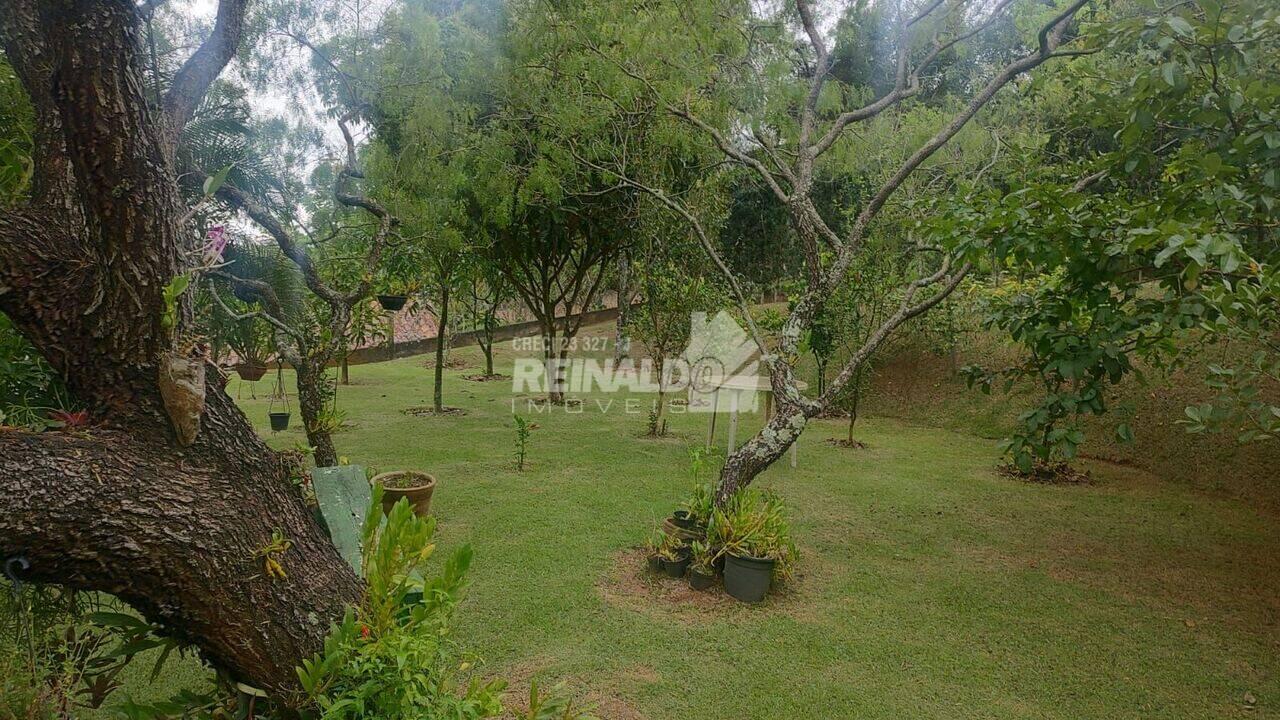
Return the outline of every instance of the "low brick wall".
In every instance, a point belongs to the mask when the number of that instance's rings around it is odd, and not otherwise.
[[[437,337],[430,337],[406,342],[398,342],[393,346],[383,343],[378,346],[359,349],[353,352],[348,358],[348,364],[353,365],[380,362],[395,359],[433,353],[436,349]],[[540,329],[537,320],[498,327],[493,333],[495,342],[520,337],[536,335]],[[616,319],[619,308],[613,307],[578,314],[573,317],[581,317],[583,326]],[[469,331],[456,334],[453,338],[452,344],[454,348],[477,345],[478,331]]]

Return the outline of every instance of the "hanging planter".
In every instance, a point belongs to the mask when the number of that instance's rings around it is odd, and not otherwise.
[[[235,364],[234,368],[241,379],[246,381],[255,382],[264,377],[268,369],[264,363],[253,361],[246,361]]]
[[[283,367],[278,365],[276,383],[271,395],[269,406],[269,419],[272,432],[281,432],[288,429],[291,416],[291,410],[289,405],[288,396],[283,383]],[[283,407],[279,410],[276,409],[277,400],[281,402]]]
[[[384,294],[378,294],[377,300],[384,311],[391,312],[398,312],[404,307],[408,299],[406,295]]]

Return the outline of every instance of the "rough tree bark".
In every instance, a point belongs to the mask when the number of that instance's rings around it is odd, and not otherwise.
[[[328,410],[331,404],[334,390],[326,373],[326,364],[304,358],[299,364],[294,365],[300,412],[308,442],[313,451],[314,463],[319,467],[330,467],[338,465],[338,457],[332,437],[332,428],[328,426]]]
[[[288,464],[263,444],[226,393],[211,363],[199,433],[188,446],[180,446],[158,387],[158,376],[172,354],[199,355],[182,334],[191,312],[180,301],[176,333],[165,328],[163,290],[196,253],[200,232],[185,225],[174,160],[175,137],[238,44],[246,0],[221,0],[215,29],[176,76],[160,110],[145,101],[138,12],[132,0],[7,0],[0,8],[0,39],[41,120],[36,154],[35,191],[29,205],[0,214],[0,309],[65,379],[71,393],[91,410],[94,426],[82,432],[44,433],[0,429],[0,558],[23,557],[30,563],[24,579],[117,594],[176,635],[195,644],[210,661],[242,680],[281,694],[296,692],[295,663],[319,648],[330,621],[359,596],[360,583],[313,520],[290,480]],[[288,578],[264,576],[253,555],[278,529],[294,543],[282,559]]]
[[[616,297],[617,315],[615,325],[614,354],[615,367],[621,364],[623,360],[629,357],[631,340],[628,330],[628,325],[633,296],[635,295],[630,258],[630,252],[624,250],[619,255],[617,261],[617,288]]]

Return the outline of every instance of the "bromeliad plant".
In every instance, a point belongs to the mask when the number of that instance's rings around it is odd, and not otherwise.
[[[416,516],[406,500],[397,503],[382,523],[382,488],[375,486],[363,533],[363,564],[367,591],[361,607],[350,609],[325,642],[324,650],[298,668],[300,682],[324,720],[407,717],[460,720],[494,717],[503,712],[499,696],[506,683],[460,680],[472,664],[463,660],[449,634],[451,617],[464,588],[465,574],[473,556],[470,548],[464,545],[446,562],[439,575],[426,580],[425,565],[433,553],[434,519]]]
[[[693,541],[690,546],[691,558],[691,570],[704,575],[715,575],[715,570],[716,554],[706,542],[700,541]]]
[[[797,556],[797,551],[791,536],[791,528],[786,516],[785,506],[780,496],[770,491],[761,491],[751,486],[735,493],[724,507],[715,509],[712,513],[707,533],[707,545],[715,550],[715,556],[730,555],[775,561],[775,575],[784,579],[791,575]]]
[[[689,555],[689,545],[683,540],[672,535],[668,535],[664,534],[657,547],[657,555],[663,560],[669,562],[675,562],[683,559]]]

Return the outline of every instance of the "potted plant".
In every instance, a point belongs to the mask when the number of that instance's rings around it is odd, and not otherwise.
[[[700,591],[708,589],[716,582],[716,572],[714,566],[714,556],[706,543],[695,541],[691,546],[691,562],[689,570],[689,582],[692,589]]]
[[[662,557],[660,553],[660,549],[666,536],[660,529],[656,528],[645,542],[644,548],[646,557],[647,567],[650,572],[657,573],[662,572]]]
[[[423,472],[406,470],[383,473],[372,478],[371,483],[382,487],[384,491],[382,502],[385,512],[389,513],[399,499],[407,498],[414,512],[423,518],[429,514],[431,501],[436,482],[433,476]]]
[[[403,294],[379,294],[376,296],[378,302],[384,311],[391,312],[397,312],[401,310],[407,302],[407,296]]]
[[[696,525],[695,521],[690,517],[688,510],[682,509],[675,510],[671,517],[673,523],[679,528],[693,530]]]
[[[786,577],[790,572],[796,554],[781,499],[773,494],[748,488],[737,493],[725,507],[714,511],[708,530],[708,546],[720,547],[725,559],[724,577],[725,589],[733,597],[744,602],[760,602],[767,594],[775,576]]]
[[[676,513],[683,512],[690,523],[690,528],[704,533],[714,508],[714,495],[712,487],[709,483],[698,481],[694,484],[692,494],[682,505],[683,510]]]
[[[281,432],[288,429],[291,415],[288,397],[283,381],[283,368],[278,365],[276,382],[269,401],[269,419],[272,432]],[[281,403],[282,409],[277,410],[277,402]]]
[[[267,359],[273,349],[273,336],[271,328],[264,322],[255,318],[238,319],[228,317],[222,312],[213,312],[209,319],[209,341],[216,357],[221,357],[228,350],[234,355],[235,361],[233,368],[243,380],[252,381],[260,380],[267,372]]]
[[[683,577],[691,561],[691,555],[689,547],[679,538],[669,535],[664,538],[659,550],[663,572],[669,577],[678,579]]]

